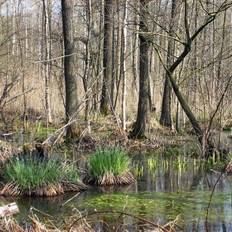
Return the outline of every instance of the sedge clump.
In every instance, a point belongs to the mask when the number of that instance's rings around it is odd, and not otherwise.
[[[113,148],[108,147],[104,148],[99,148],[89,159],[89,175],[87,178],[88,182],[92,182],[100,186],[115,185],[126,185],[131,183],[135,181],[135,178],[130,171],[128,167],[129,167],[130,159],[127,153],[119,148]]]
[[[61,194],[68,191],[79,191],[87,188],[84,184],[80,182],[78,174],[74,164],[65,162],[58,157],[45,156],[42,158],[36,155],[32,155],[28,156],[24,154],[14,155],[14,156],[3,164],[3,176],[5,184],[0,191],[0,195],[17,196],[52,196],[56,195]]]

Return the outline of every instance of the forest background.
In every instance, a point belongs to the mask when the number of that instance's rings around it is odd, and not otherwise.
[[[43,0],[39,1],[29,0],[10,0],[0,2],[0,21],[1,25],[0,46],[0,102],[1,126],[4,134],[15,129],[14,124],[17,119],[23,120],[24,129],[29,116],[37,121],[43,119],[46,125],[68,123],[67,130],[67,135],[71,137],[79,136],[81,122],[84,122],[84,127],[90,134],[93,122],[99,119],[103,122],[108,115],[112,115],[121,133],[126,133],[131,138],[145,138],[148,130],[153,131],[161,126],[180,132],[191,124],[201,144],[206,145],[206,149],[211,148],[210,133],[213,126],[221,129],[226,125],[231,125],[231,42],[231,2],[214,0],[198,1],[161,0],[151,1],[142,0],[138,1],[134,0],[115,1],[111,0],[61,1]],[[137,122],[132,125],[133,120]]]

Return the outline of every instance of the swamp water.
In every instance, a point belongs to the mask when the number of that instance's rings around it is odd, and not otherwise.
[[[65,194],[57,197],[44,198],[42,197],[18,198],[1,198],[6,203],[16,201],[20,210],[20,215],[16,217],[19,221],[23,221],[29,211],[30,205],[44,212],[54,216],[54,223],[58,226],[60,225],[71,216],[79,217],[78,211],[83,212],[86,210],[91,212],[95,209],[100,210],[114,210],[123,211],[124,206],[126,212],[139,216],[159,224],[163,225],[179,216],[181,220],[180,224],[184,231],[205,231],[204,225],[206,212],[212,188],[219,175],[210,171],[206,172],[202,165],[196,160],[182,156],[174,160],[153,156],[147,156],[139,155],[132,159],[133,165],[136,169],[139,180],[135,183],[129,186],[116,188],[102,188],[92,187],[88,190],[82,193],[76,198],[59,209],[60,205],[76,194],[74,193]],[[209,216],[209,227],[210,231],[232,231],[232,182],[229,181],[226,176],[223,176],[218,184],[211,204]],[[120,222],[119,215],[111,214],[104,214],[106,215],[90,216],[89,219],[96,222],[93,224],[94,229],[100,229],[109,225],[115,225]],[[144,223],[127,216],[124,220],[124,230],[137,231],[144,226]]]
[[[111,210],[124,211],[144,218],[158,224],[163,225],[173,220],[179,215],[179,223],[183,231],[205,231],[205,216],[212,189],[218,177],[217,173],[204,169],[207,165],[184,155],[178,156],[174,159],[161,156],[153,155],[135,155],[132,159],[132,166],[134,167],[138,181],[130,186],[101,188],[99,187],[92,187],[78,196],[74,199],[60,208],[61,205],[77,193],[70,193],[54,197],[35,197],[11,198],[1,197],[2,204],[6,204],[10,202],[16,201],[21,214],[15,217],[21,223],[27,215],[30,207],[31,206],[53,216],[52,220],[57,227],[61,226],[63,222],[69,221],[71,216],[74,219],[79,218],[80,212],[84,214],[85,211],[92,212],[96,209],[99,210]],[[232,181],[228,180],[227,176],[223,175],[216,187],[216,190],[211,204],[208,221],[208,226],[210,231],[232,231]],[[122,220],[122,216],[114,214],[101,214],[87,217],[92,223],[93,229],[98,230],[112,231],[112,227],[121,224]],[[138,231],[144,227],[151,230],[155,228],[131,217],[123,217],[124,227],[120,231]],[[225,141],[227,145],[231,141]],[[218,164],[217,159],[214,164]],[[43,220],[42,215],[39,219]]]

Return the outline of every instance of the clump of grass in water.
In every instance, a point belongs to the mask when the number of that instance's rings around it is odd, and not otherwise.
[[[177,147],[171,148],[173,147],[170,147],[166,149],[165,154],[167,158],[170,158],[174,156],[175,158],[175,156],[179,156],[180,154],[179,148]]]
[[[129,184],[135,181],[134,177],[130,172],[128,168],[128,167],[130,160],[127,153],[119,148],[114,148],[114,149],[107,147],[105,148],[99,148],[96,153],[92,155],[89,159],[89,163],[90,167],[89,173],[88,182],[93,182],[101,186],[112,185],[124,185]]]
[[[46,156],[43,158],[33,155],[27,156],[24,154],[14,156],[3,165],[4,173],[4,180],[7,184],[0,191],[0,195],[20,196],[18,195],[51,196],[62,194],[67,191],[79,191],[87,187],[79,181],[79,178],[74,164],[68,164],[64,162],[57,157],[53,157],[53,158]]]

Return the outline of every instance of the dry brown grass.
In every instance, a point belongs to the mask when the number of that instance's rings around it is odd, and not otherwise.
[[[7,218],[5,217],[0,220],[0,232],[17,232],[15,231],[20,232],[25,232],[25,230],[21,227],[19,225],[16,221],[16,220],[11,217]]]
[[[136,179],[132,173],[128,172],[124,172],[120,174],[115,176],[115,175],[109,172],[103,175],[104,176],[99,176],[97,180],[95,180],[89,176],[87,177],[86,178],[86,182],[92,183],[96,184],[100,186],[105,186],[122,185],[128,185],[133,183],[137,180]]]
[[[132,183],[136,181],[135,177],[129,172],[125,172],[118,175],[116,176],[111,173],[108,173],[104,175],[99,177],[97,181],[97,184],[100,186],[117,185],[127,185]]]
[[[22,151],[23,150],[19,148],[15,148],[7,142],[5,141],[0,140],[0,165],[11,157],[12,157],[13,154],[16,154]]]
[[[61,229],[56,228],[56,226],[51,222],[47,224],[42,223],[35,214],[30,215],[32,216],[28,216],[27,220],[32,225],[27,227],[21,226],[18,223],[13,217],[6,217],[1,219],[0,222],[0,232],[29,232],[27,231],[34,232],[65,232],[66,230],[65,228]],[[74,232],[94,232],[94,230],[92,230],[90,225],[89,225],[85,219],[83,220],[82,220],[81,224],[75,226],[69,231]]]
[[[19,184],[16,182],[11,181],[11,182],[6,183],[2,189],[0,191],[0,195],[7,196],[44,196],[49,197],[58,195],[63,194],[66,192],[72,192],[70,191],[76,192],[81,191],[87,189],[86,185],[80,182],[75,184],[68,181],[64,181],[61,183],[57,183],[56,185],[49,183],[44,185],[42,188],[25,190],[26,191],[21,190]]]

